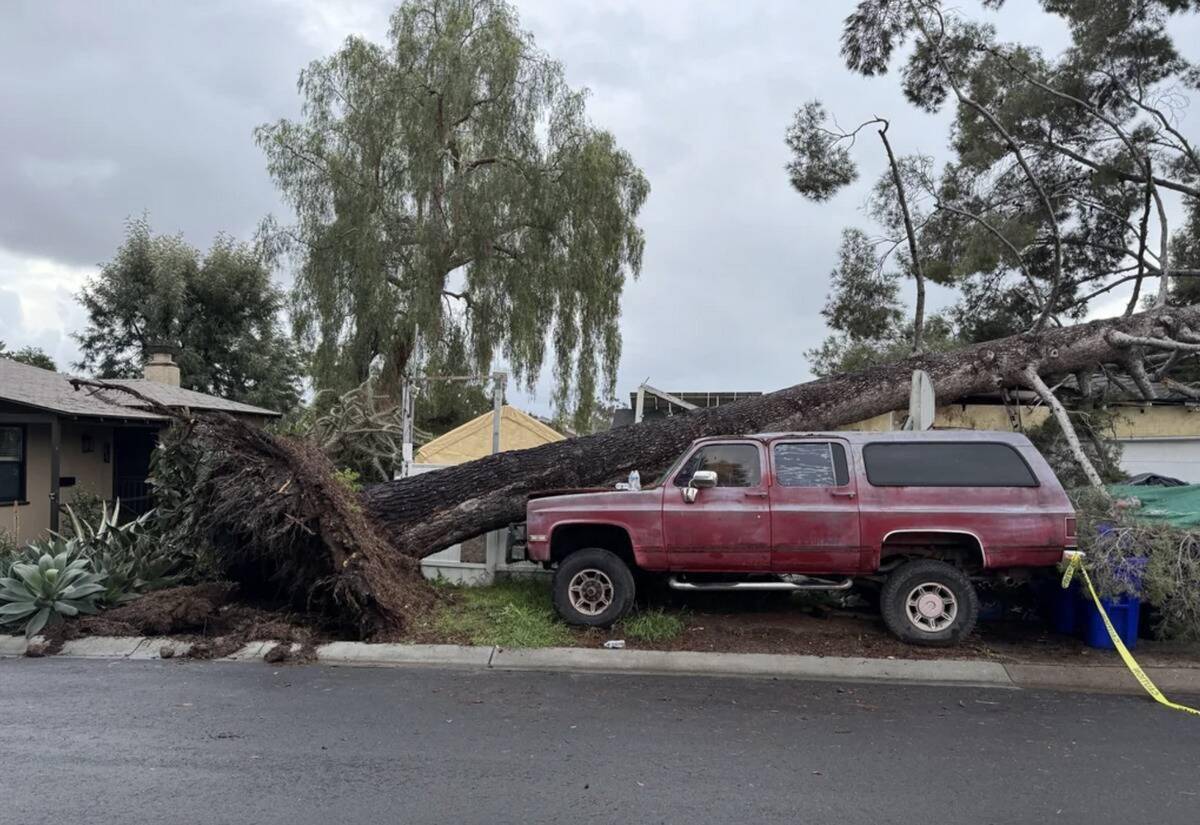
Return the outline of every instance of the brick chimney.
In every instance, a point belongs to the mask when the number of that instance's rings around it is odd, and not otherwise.
[[[174,360],[173,354],[168,349],[153,349],[148,352],[148,356],[143,371],[143,376],[146,380],[177,387],[180,386],[181,378],[180,369]]]

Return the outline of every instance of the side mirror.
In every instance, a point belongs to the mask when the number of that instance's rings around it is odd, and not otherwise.
[[[694,503],[701,488],[702,489],[715,487],[717,483],[717,474],[713,471],[699,470],[694,473],[689,482],[688,486],[684,488],[682,492],[683,500],[687,503]]]

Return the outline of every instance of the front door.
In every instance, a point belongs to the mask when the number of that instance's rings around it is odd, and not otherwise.
[[[673,478],[667,480],[663,508],[664,536],[671,570],[720,572],[733,571],[770,571],[770,509],[763,446],[757,442],[702,443],[684,462]],[[692,503],[685,501],[683,494],[693,473],[699,470],[711,470],[717,473],[717,486],[700,490]]]
[[[771,459],[774,481],[771,487],[772,535],[772,570],[781,573],[852,573],[858,571],[860,555],[860,530],[856,480],[848,462],[846,448],[841,441],[804,440],[791,442],[775,442],[771,447]]]

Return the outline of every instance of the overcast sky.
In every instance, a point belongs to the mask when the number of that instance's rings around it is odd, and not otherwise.
[[[845,125],[876,115],[890,118],[896,151],[945,155],[945,120],[919,114],[901,101],[895,76],[867,80],[848,74],[837,55],[841,22],[851,3],[637,0],[518,0],[521,19],[543,49],[564,63],[571,84],[591,88],[589,112],[596,124],[611,131],[644,169],[653,190],[640,218],[648,240],[643,275],[626,289],[623,314],[624,347],[618,391],[626,394],[643,380],[676,390],[771,390],[809,377],[802,353],[825,336],[821,309],[840,231],[847,224],[871,226],[860,210],[867,188],[883,167],[874,143],[860,144],[861,183],[821,206],[804,201],[787,185],[783,134],[798,104],[819,96]],[[221,230],[247,239],[268,212],[287,218],[251,136],[255,125],[297,113],[296,74],[309,60],[330,54],[349,33],[382,41],[393,2],[368,0],[142,0],[0,0],[0,338],[10,346],[41,345],[64,367],[78,356],[69,334],[86,323],[73,297],[83,281],[121,242],[125,218],[148,210],[155,232],[179,232],[201,249]],[[1066,31],[1031,3],[1014,0],[997,20],[1003,37],[1035,37],[1051,51],[1065,44]],[[1190,23],[1175,33],[1183,45],[1200,37],[1200,28]],[[518,402],[545,413],[548,391]]]

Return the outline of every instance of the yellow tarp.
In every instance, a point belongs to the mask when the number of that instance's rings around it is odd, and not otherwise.
[[[415,462],[421,464],[454,465],[491,455],[492,443],[493,413],[489,411],[422,446],[415,456]],[[564,436],[545,424],[521,410],[505,405],[501,409],[500,446],[501,451],[525,449],[547,443],[564,440]]]

